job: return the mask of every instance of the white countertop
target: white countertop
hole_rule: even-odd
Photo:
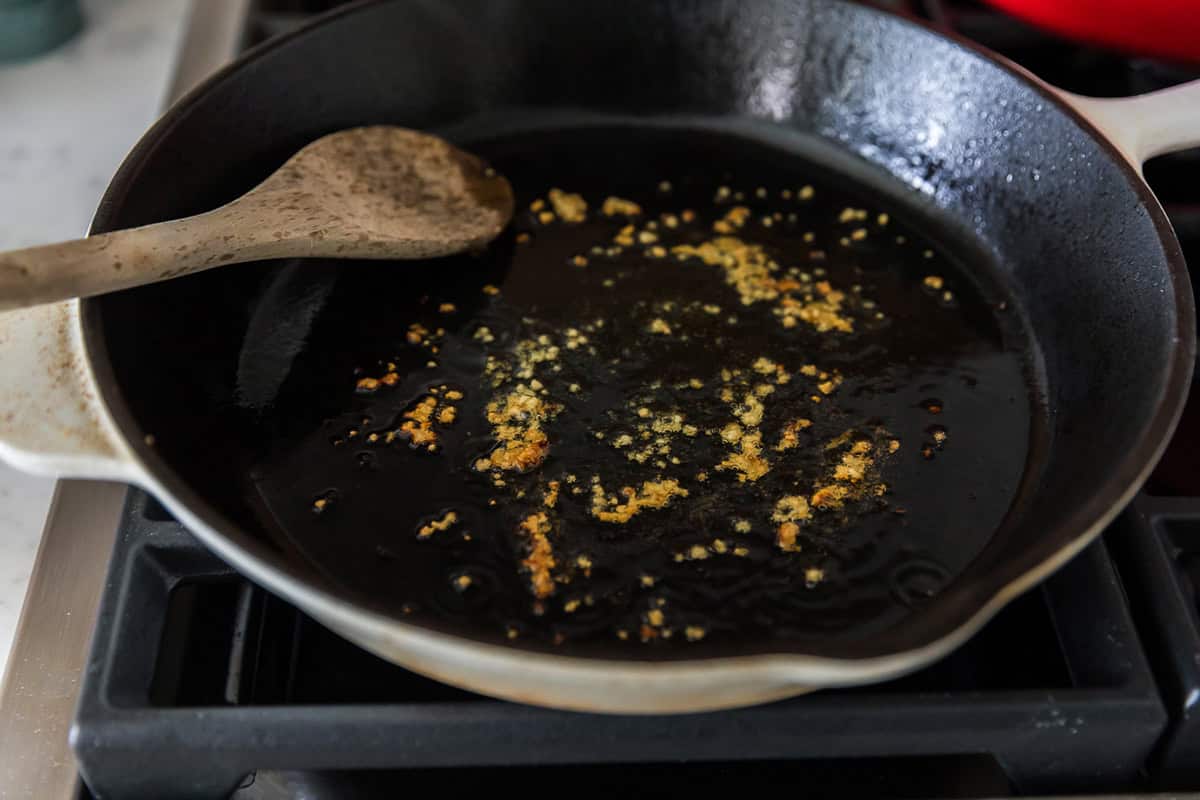
[[[84,34],[58,50],[27,63],[0,67],[0,250],[45,243],[84,235],[110,176],[146,127],[157,117],[173,69],[190,0],[80,0],[88,20]],[[26,476],[0,464],[0,681],[53,490],[53,480]]]

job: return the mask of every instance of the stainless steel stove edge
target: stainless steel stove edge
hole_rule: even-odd
[[[124,485],[62,480],[57,486],[24,601],[4,683],[0,687],[0,797],[4,799],[66,800],[80,795],[79,781],[68,739],[108,561],[115,539],[117,524],[128,489]],[[193,0],[166,101],[172,103],[244,48],[252,0]]]

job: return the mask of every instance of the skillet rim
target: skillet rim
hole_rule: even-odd
[[[1195,302],[1181,248],[1163,208],[1137,169],[1089,119],[1061,97],[1054,88],[1024,68],[962,36],[903,14],[896,14],[865,3],[853,3],[869,14],[888,18],[888,24],[906,24],[937,36],[1002,70],[1007,71],[1076,123],[1118,166],[1151,219],[1163,249],[1174,297],[1176,327],[1161,389],[1153,413],[1107,477],[1054,531],[1073,531],[1056,550],[1027,570],[989,581],[966,584],[961,602],[945,604],[937,616],[943,622],[928,626],[944,632],[919,637],[909,648],[865,656],[827,656],[790,652],[646,662],[561,655],[500,646],[441,632],[360,606],[330,587],[314,585],[298,566],[288,563],[210,505],[146,443],[116,378],[103,328],[102,298],[83,300],[79,306],[83,346],[99,395],[136,464],[148,479],[146,487],[169,507],[205,545],[259,583],[297,603],[348,638],[380,653],[364,636],[402,635],[412,641],[526,667],[533,661],[546,668],[654,673],[712,672],[760,666],[773,675],[777,670],[827,675],[824,686],[885,679],[920,667],[957,647],[1014,598],[1046,578],[1094,540],[1135,495],[1164,452],[1187,399],[1195,358]],[[168,141],[174,128],[213,90],[269,53],[342,18],[395,0],[360,0],[327,13],[286,34],[268,40],[248,50],[201,82],[173,104],[133,147],[110,181],[92,222],[90,233],[105,232],[132,185],[136,184],[147,158]],[[793,680],[790,695],[804,690]]]

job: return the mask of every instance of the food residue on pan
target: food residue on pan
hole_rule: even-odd
[[[438,435],[433,424],[438,406],[438,400],[434,395],[429,395],[419,401],[409,410],[402,415],[405,420],[400,427],[398,436],[408,439],[414,447],[424,447],[431,452],[435,451],[437,447]]]
[[[546,512],[540,511],[529,515],[520,524],[520,530],[526,540],[526,555],[521,561],[522,568],[528,573],[532,594],[540,600],[554,593],[555,589],[552,571],[557,565],[549,538],[553,528]]]
[[[540,464],[545,458],[549,449],[549,439],[543,428],[544,424],[557,413],[560,407],[547,401],[537,394],[533,387],[520,383],[510,392],[491,401],[487,408],[487,420],[493,427],[491,432],[498,446],[487,456],[475,461],[475,469],[482,472],[490,469],[526,471]]]
[[[458,522],[458,516],[456,512],[452,511],[448,511],[442,517],[433,520],[421,526],[418,531],[417,539],[427,539],[433,536],[437,532],[447,531]]]
[[[615,196],[607,196],[603,202],[602,209],[602,213],[607,216],[636,216],[642,214],[642,207],[635,202]]]
[[[644,510],[660,509],[666,506],[676,497],[687,497],[689,493],[687,489],[682,488],[677,480],[669,479],[643,482],[640,489],[629,486],[623,487],[617,495],[607,495],[598,477],[593,482],[591,515],[601,521],[611,523],[625,523]]]
[[[656,201],[550,187],[518,216],[515,238],[523,252],[555,251],[555,263],[614,298],[652,269],[671,275],[668,292],[600,302],[595,313],[584,297],[572,318],[528,304],[515,314],[505,304],[528,289],[492,274],[455,300],[428,299],[429,314],[408,325],[403,341],[443,375],[442,358],[454,363],[455,377],[420,381],[416,371],[386,361],[357,373],[352,389],[365,401],[393,403],[395,423],[360,425],[336,435],[333,443],[379,447],[397,443],[432,455],[429,470],[453,471],[486,497],[478,506],[503,526],[511,577],[524,587],[527,617],[496,622],[505,639],[542,638],[557,645],[571,638],[564,614],[581,626],[607,609],[606,636],[651,647],[671,642],[700,647],[721,639],[725,631],[688,611],[686,586],[720,575],[773,571],[814,593],[829,592],[843,579],[828,555],[841,534],[889,507],[889,474],[901,457],[928,461],[949,442],[945,425],[931,425],[910,449],[884,422],[857,411],[854,391],[863,383],[828,355],[893,322],[864,279],[833,267],[829,248],[840,241],[850,250],[891,236],[889,214],[849,205],[834,213],[832,239],[819,240],[810,217],[815,188],[716,187],[711,207],[659,207],[676,195],[672,182],[662,181]],[[448,579],[466,603],[488,587],[470,556],[482,533],[471,512],[471,533],[443,503],[424,510],[415,538],[425,548],[457,548],[461,562]],[[948,308],[948,280],[927,270],[910,279],[932,307]],[[929,398],[919,407],[931,417],[942,414],[942,401]],[[460,370],[474,359],[481,365],[476,386]],[[628,553],[637,553],[645,568],[629,573]],[[778,245],[779,229],[790,231],[790,249]],[[312,511],[323,513],[333,496],[315,500]]]
[[[555,214],[565,222],[576,223],[585,221],[588,207],[587,203],[580,194],[568,193],[553,187],[547,194]]]

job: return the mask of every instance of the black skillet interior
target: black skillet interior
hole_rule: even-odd
[[[605,265],[571,271],[565,260],[579,242],[545,236],[522,255],[511,231],[485,256],[418,265],[293,263],[234,268],[91,301],[86,306],[89,341],[108,400],[134,444],[154,434],[143,455],[173,492],[241,545],[278,561],[300,578],[391,613],[410,600],[431,601],[412,618],[487,639],[515,621],[526,647],[549,647],[554,632],[581,636],[573,653],[669,658],[787,648],[855,658],[909,649],[954,629],[996,591],[1078,537],[1082,509],[1093,516],[1136,476],[1126,460],[1161,403],[1178,356],[1177,331],[1190,326],[1190,300],[1177,299],[1162,218],[1113,154],[1021,79],[965,48],[869,8],[824,1],[570,3],[457,1],[368,3],[259,52],[169,114],[122,168],[100,210],[98,231],[207,210],[240,194],[313,137],[350,125],[388,123],[442,130],[495,159],[526,202],[555,184],[597,198],[618,190],[664,210],[709,203],[713,186],[818,187],[808,226],[828,243],[830,275],[888,296],[901,320],[857,361],[818,336],[786,341],[757,327],[727,347],[706,341],[710,358],[675,350],[680,373],[757,353],[826,359],[854,381],[896,383],[881,411],[864,389],[848,407],[855,424],[882,416],[904,445],[887,475],[893,497],[887,510],[817,543],[786,567],[765,538],[751,570],[671,562],[660,547],[660,575],[685,568],[716,592],[669,595],[673,605],[696,610],[696,621],[724,631],[690,647],[618,648],[608,618],[519,615],[531,601],[512,544],[481,555],[475,595],[447,591],[457,548],[419,557],[411,545],[413,519],[434,517],[460,487],[429,477],[425,455],[403,449],[335,449],[360,413],[376,425],[410,407],[428,382],[403,336],[414,320],[436,325],[432,303],[450,300],[461,306],[446,327],[464,343],[445,355],[450,384],[482,364],[468,344],[479,320],[504,301],[511,319],[532,310],[563,324],[579,315],[620,310],[604,293]],[[895,227],[844,253],[833,242],[847,232],[829,220],[843,204],[890,212]],[[388,397],[354,397],[354,380],[398,356],[405,381]],[[959,307],[953,314],[918,288],[931,263],[953,283]],[[931,421],[948,427],[951,438],[931,461],[919,457]],[[318,492],[336,488],[337,517],[313,516],[309,506]],[[831,578],[806,595],[795,577],[816,565]],[[467,397],[459,442],[482,416],[482,401]],[[530,509],[508,497],[497,517],[507,526]],[[673,290],[661,277],[634,284],[651,297]],[[930,420],[921,399],[943,401],[945,418]],[[653,187],[670,178],[679,194],[663,198]],[[926,237],[937,254],[929,264],[915,244]],[[623,608],[644,617],[643,600],[625,598]],[[495,301],[478,290],[488,281],[504,289]],[[645,516],[629,534],[655,535]],[[412,591],[419,574],[442,587]]]

